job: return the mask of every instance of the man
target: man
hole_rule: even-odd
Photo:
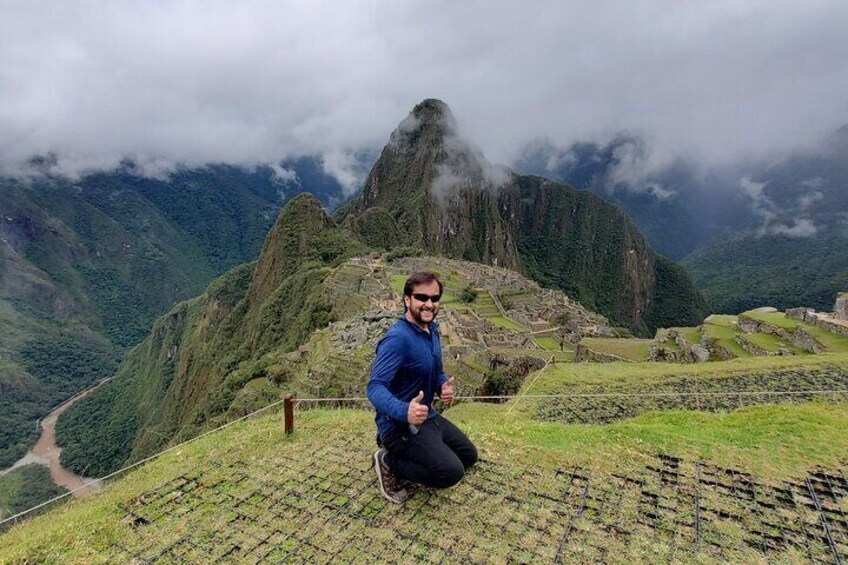
[[[443,402],[449,405],[453,399],[454,376],[448,379],[443,370],[440,338],[436,318],[442,293],[442,283],[434,273],[420,272],[409,277],[404,286],[403,297],[405,313],[387,332],[378,344],[367,391],[369,399],[375,407],[379,442],[383,446],[373,455],[378,485],[384,497],[395,503],[402,503],[409,495],[398,482],[398,477],[434,488],[447,488],[459,482],[467,469],[477,461],[477,450],[466,436],[432,407],[434,395],[438,393]]]

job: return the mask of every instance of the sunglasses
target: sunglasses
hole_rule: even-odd
[[[434,304],[439,302],[441,298],[441,294],[431,295],[420,293],[413,293],[412,295],[416,300],[420,302],[425,303],[429,300]]]

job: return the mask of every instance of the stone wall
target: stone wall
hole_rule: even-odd
[[[791,308],[786,310],[785,313],[786,317],[800,321],[806,322],[807,316],[816,311],[810,308],[800,307],[798,308]]]
[[[819,342],[808,332],[799,326],[795,328],[795,329],[790,336],[792,343],[797,347],[816,353],[823,353],[827,350],[825,346]]]
[[[848,292],[839,295],[836,300],[834,308],[834,314],[837,319],[843,321],[848,321]]]
[[[720,344],[718,341],[711,338],[702,330],[702,342],[712,356],[714,356],[721,360],[728,360],[736,357],[732,352]]]
[[[825,330],[842,335],[848,336],[848,323],[833,319],[829,319],[821,317],[816,319],[815,324]]]
[[[746,316],[740,315],[738,318],[738,325],[739,329],[746,333],[750,334],[757,333],[760,329],[760,322],[752,318]]]

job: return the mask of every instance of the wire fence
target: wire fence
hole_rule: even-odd
[[[455,404],[466,402],[515,402],[510,410],[522,402],[533,403],[536,418],[543,420],[588,424],[606,423],[657,410],[675,410],[726,411],[749,405],[765,403],[824,401],[829,402],[848,402],[848,389],[826,389],[822,390],[756,390],[692,392],[666,391],[562,393],[495,395],[458,395],[453,399]],[[284,405],[285,399],[268,405],[119,469],[32,507],[0,520],[0,531],[36,512],[102,484],[157,458],[241,422]],[[339,397],[293,398],[293,407],[299,409],[308,409],[322,405],[338,408],[353,407],[374,410],[367,397]]]

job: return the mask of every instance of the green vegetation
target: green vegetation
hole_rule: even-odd
[[[367,249],[332,221],[313,197],[299,194],[283,210],[256,263],[237,267],[212,283],[202,296],[180,304],[156,323],[151,334],[127,356],[115,378],[66,411],[57,422],[57,440],[63,447],[62,464],[75,472],[98,476],[117,468],[125,461],[139,459],[176,439],[190,437],[231,417],[230,409],[247,384],[269,376],[276,358],[297,349],[317,330],[338,319],[350,305],[327,285],[344,284],[344,272],[336,282],[327,278],[350,256],[363,254]],[[248,402],[243,395],[239,403]]]
[[[533,216],[533,220],[522,221],[516,239],[522,261],[530,276],[545,286],[559,288],[588,308],[607,316],[611,321],[627,326],[637,335],[650,335],[659,327],[698,325],[707,314],[706,305],[684,270],[674,263],[653,253],[625,214],[593,194],[574,190],[566,185],[552,183],[536,177],[517,177],[517,187],[504,195],[519,209]],[[651,306],[644,315],[636,312],[634,280],[649,278],[656,280],[654,295],[647,298]],[[655,266],[652,272],[628,272],[624,258],[626,253],[636,253],[649,259]],[[518,201],[545,201],[545,206],[518,207]]]
[[[555,392],[565,387],[592,387],[610,385],[648,386],[676,379],[706,379],[731,376],[738,374],[761,373],[765,374],[780,371],[790,371],[797,368],[812,370],[835,368],[844,371],[848,366],[848,359],[845,355],[824,354],[813,356],[786,356],[738,358],[727,361],[695,364],[649,363],[604,363],[556,364],[546,370],[535,381],[530,393],[545,394]]]
[[[558,339],[554,337],[548,336],[538,336],[534,338],[534,342],[544,349],[551,351],[560,351],[564,349],[562,342]]]
[[[40,465],[31,464],[20,467],[0,476],[0,520],[16,514],[62,494],[67,490],[54,484],[48,468]],[[0,527],[0,532],[4,528]]]
[[[787,351],[795,355],[807,354],[808,352],[792,345],[790,341],[782,339],[774,335],[762,333],[756,333],[743,336],[742,338],[747,340],[756,346],[773,353],[778,353],[782,351]]]
[[[678,332],[688,344],[694,344],[701,343],[702,338],[701,337],[700,329],[697,327],[680,327],[676,328],[671,328]]]
[[[423,248],[431,254],[497,265],[524,272],[545,287],[560,289],[586,307],[607,316],[615,324],[629,327],[638,336],[648,336],[659,327],[699,324],[707,314],[706,304],[683,269],[653,252],[623,211],[593,194],[539,177],[516,175],[494,195],[478,172],[484,162],[478,152],[454,136],[447,151],[445,135],[453,132],[453,120],[449,108],[442,102],[427,99],[415,107],[411,115],[418,125],[411,131],[398,128],[372,169],[363,191],[336,214],[343,225],[359,226],[367,214],[374,214],[373,229],[389,233],[392,220],[397,228],[399,246]],[[445,170],[467,179],[474,189],[458,191],[455,198],[446,203],[432,193],[431,180],[441,177]]]
[[[362,240],[368,246],[375,249],[392,249],[399,238],[398,228],[394,219],[386,210],[380,207],[375,207],[364,211],[361,215],[351,218],[350,227]],[[403,256],[410,251],[406,248],[395,251],[390,260]]]
[[[472,283],[470,283],[462,288],[457,295],[458,300],[463,303],[468,304],[475,302],[478,296],[478,292]]]
[[[527,330],[524,326],[510,319],[503,316],[497,315],[493,315],[489,316],[486,316],[491,322],[498,326],[515,331],[522,332],[526,332]]]
[[[708,563],[768,560],[795,562],[804,556],[790,547],[766,553],[745,543],[747,532],[775,516],[762,507],[753,510],[702,484],[703,499],[735,513],[732,521],[702,517],[702,535],[716,546],[698,547],[690,536],[669,537],[654,527],[647,513],[654,507],[639,501],[655,493],[670,519],[692,521],[694,506],[679,501],[680,491],[649,469],[662,464],[657,455],[680,457],[680,489],[694,481],[696,460],[704,473],[715,465],[727,467],[758,483],[758,496],[766,496],[767,486],[801,481],[812,468],[838,469],[847,454],[842,432],[848,425],[847,404],[761,405],[726,413],[678,412],[654,413],[607,425],[567,425],[533,420],[526,411],[506,405],[464,403],[446,413],[477,444],[482,460],[458,486],[446,491],[416,490],[404,505],[390,505],[379,496],[368,461],[373,449],[373,415],[361,410],[298,410],[295,435],[284,437],[281,414],[271,414],[234,425],[163,456],[115,482],[98,496],[74,501],[8,531],[0,539],[0,561],[52,563],[144,560],[159,555],[179,555],[184,559],[228,559],[235,562],[282,559],[293,551],[304,561],[328,559],[373,561],[379,555],[409,541],[410,556],[421,551],[446,563],[465,562],[485,556],[495,560],[553,561],[561,545],[563,561],[607,560],[614,559],[657,562],[680,560]],[[819,525],[815,519],[785,511],[794,528]],[[642,480],[637,488],[621,480],[622,476]],[[621,533],[608,531],[610,522],[623,529]],[[581,504],[581,492],[588,493],[585,506]]]
[[[512,357],[504,357],[494,354],[489,357],[489,369],[485,375],[485,379],[479,393],[484,396],[502,396],[513,395],[518,392],[527,374],[544,366],[544,362],[540,359],[532,356]]]
[[[754,234],[743,236],[695,251],[682,261],[715,312],[736,313],[763,306],[772,306],[780,310],[802,306],[811,307],[821,311],[831,311],[837,294],[848,288],[848,256],[843,252],[848,246],[848,239],[842,229],[829,229],[811,238],[793,238],[785,236],[762,236]]]
[[[737,325],[738,317],[729,315],[719,315],[713,314],[704,321],[703,330],[707,338],[715,341],[733,356],[741,358],[748,357],[751,355],[746,351],[734,340],[734,336],[738,335],[739,331]]]
[[[848,353],[848,336],[843,336],[803,322],[789,318],[782,313],[771,313],[749,312],[751,311],[742,313],[747,317],[764,322],[783,329],[790,333],[799,327],[809,333],[820,343],[826,347],[828,352],[837,353]]]
[[[579,343],[594,352],[614,355],[621,358],[636,361],[646,361],[649,359],[652,340],[642,339],[598,338],[583,338]]]
[[[117,359],[146,336],[154,320],[177,302],[199,293],[215,274],[255,256],[279,206],[278,187],[258,173],[226,167],[210,167],[200,171],[182,171],[163,181],[137,176],[123,170],[86,176],[74,182],[56,177],[41,177],[26,183],[12,178],[0,178],[0,231],[9,250],[0,264],[0,449],[0,468],[6,467],[26,451],[34,438],[35,422],[54,405],[115,370]]]

